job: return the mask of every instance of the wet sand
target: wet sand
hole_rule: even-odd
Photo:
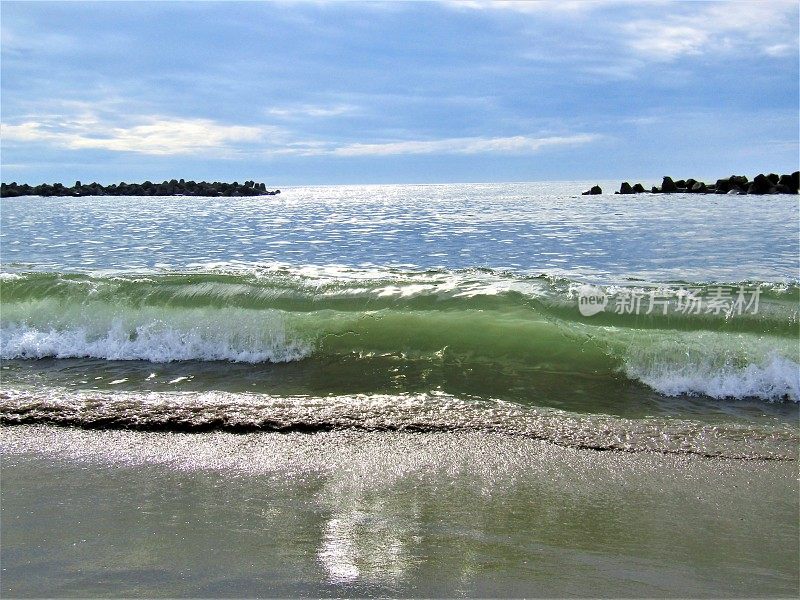
[[[577,450],[503,434],[331,432],[310,434],[154,433],[82,430],[44,426],[13,426],[0,429],[2,456],[2,594],[6,597],[59,596],[236,597],[251,596],[420,596],[793,597],[798,595],[798,462],[716,459],[688,456]]]

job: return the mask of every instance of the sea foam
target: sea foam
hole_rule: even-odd
[[[627,375],[640,381],[659,392],[669,396],[692,395],[702,395],[718,399],[755,397],[766,400],[779,400],[787,398],[795,402],[800,402],[800,364],[777,354],[773,354],[761,363],[752,363],[740,366],[726,365],[719,366],[707,363],[683,362],[673,361],[646,365],[631,363],[626,363],[624,370]]]
[[[130,328],[120,318],[110,323],[108,329],[98,334],[91,326],[63,329],[50,328],[45,329],[19,324],[4,327],[0,333],[0,357],[4,359],[21,358],[65,358],[88,357],[112,360],[144,360],[152,362],[165,362],[189,360],[211,361],[218,360],[253,363],[295,361],[308,356],[313,350],[310,344],[289,336],[279,323],[259,331],[251,331],[248,335],[230,328],[225,322],[203,323],[195,327],[181,327],[153,321]]]

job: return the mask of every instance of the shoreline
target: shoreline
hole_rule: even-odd
[[[0,429],[3,466],[4,565],[3,592],[9,596],[147,596],[151,597],[344,596],[511,597],[560,596],[649,597],[792,596],[796,594],[797,486],[794,464],[645,454],[633,455],[573,450],[506,436],[462,433],[171,434],[69,430],[37,426]],[[764,502],[763,489],[771,489],[769,502]]]

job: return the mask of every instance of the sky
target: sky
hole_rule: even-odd
[[[475,0],[459,2],[1,2],[0,7],[0,175],[5,182],[127,182],[178,178],[227,181],[254,179],[274,188],[283,185],[535,181],[552,180],[653,180],[667,174],[680,178],[713,179],[735,173],[790,172],[798,169],[798,28],[798,2],[508,2]]]

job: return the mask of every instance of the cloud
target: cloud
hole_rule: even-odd
[[[772,57],[781,56],[797,50],[797,3],[772,1],[768,2],[715,2],[707,5],[690,3],[694,10],[681,14],[664,15],[659,18],[636,19],[624,25],[623,30],[629,46],[637,53],[648,58],[661,61],[671,61],[680,57],[718,52],[753,51]],[[695,6],[704,6],[699,11]]]
[[[303,104],[301,105],[282,107],[274,107],[267,110],[267,114],[274,117],[290,119],[303,118],[326,118],[335,117],[358,112],[358,107],[347,104],[327,105],[317,105]]]
[[[776,57],[787,56],[793,53],[797,53],[797,48],[789,44],[776,44],[765,47],[763,50],[765,54],[772,57]]]
[[[114,111],[114,103],[99,104],[106,108],[94,113],[86,102],[62,103],[62,109],[68,106],[74,109],[74,114],[67,110],[23,117],[19,123],[0,125],[3,144],[47,145],[70,150],[103,150],[113,152],[128,152],[154,156],[199,155],[227,158],[239,157],[246,153],[264,156],[324,156],[347,157],[432,154],[448,155],[459,154],[523,154],[536,152],[547,147],[586,144],[600,137],[593,134],[583,134],[556,136],[460,137],[420,140],[407,140],[374,143],[367,141],[345,142],[334,139],[307,139],[287,129],[266,124],[239,125],[222,123],[211,119],[158,116],[125,117]],[[307,105],[303,108],[327,114],[338,110]]]
[[[42,143],[58,146],[73,150],[94,149],[154,155],[174,155],[198,153],[224,154],[240,143],[258,143],[269,131],[262,127],[222,124],[209,119],[170,118],[156,116],[140,117],[140,123],[126,127],[112,126],[93,117],[84,117],[70,120],[33,120],[14,125],[1,125],[3,142]]]
[[[709,41],[711,35],[708,30],[680,24],[668,25],[662,23],[642,21],[630,24],[626,29],[635,36],[628,44],[638,52],[657,59],[671,60],[681,55],[699,55],[704,47]]]
[[[602,0],[589,1],[585,0],[569,0],[553,1],[535,0],[531,1],[509,0],[450,0],[444,3],[455,9],[490,10],[502,10],[526,13],[574,13],[592,10],[610,2]]]
[[[579,39],[586,31],[586,18],[592,18],[592,31],[606,40],[617,40],[635,56],[650,61],[667,62],[682,58],[712,53],[753,52],[770,57],[782,57],[797,52],[797,2],[774,0],[768,1],[662,2],[635,3],[616,0],[548,2],[544,1],[455,0],[445,3],[451,9],[501,13],[511,11],[524,14],[521,19],[540,25],[543,18],[563,23],[567,35]],[[638,68],[620,70],[612,66],[606,74],[602,66],[594,69],[596,75],[607,75],[613,79],[629,79]],[[583,29],[574,29],[577,22]]]
[[[337,156],[375,156],[429,154],[471,154],[490,153],[517,154],[532,153],[549,146],[580,145],[595,141],[599,136],[591,134],[582,134],[569,136],[534,137],[522,136],[489,138],[478,137],[451,138],[436,140],[391,142],[387,143],[354,143],[328,150],[327,153]]]

